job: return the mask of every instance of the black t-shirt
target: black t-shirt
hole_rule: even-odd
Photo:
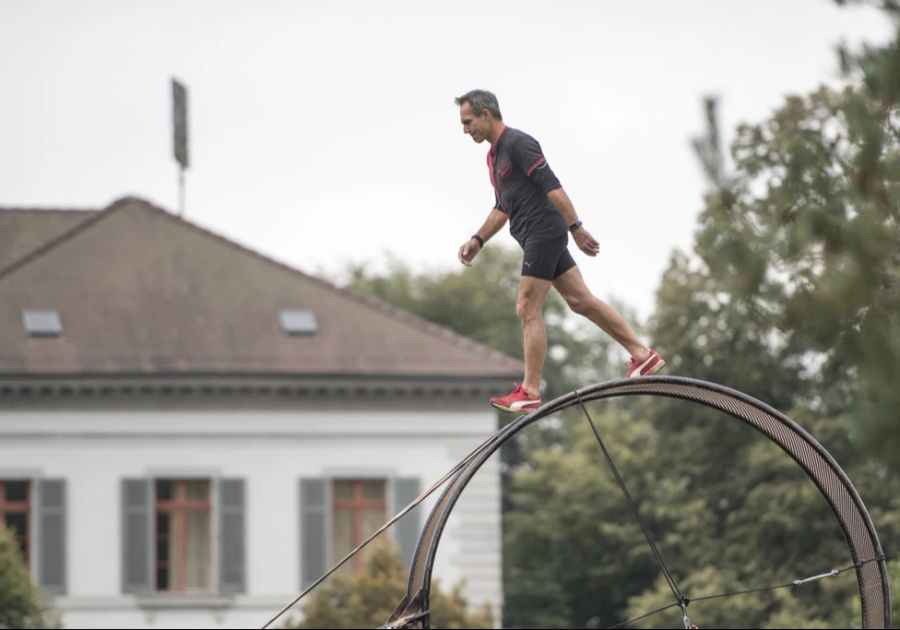
[[[488,167],[495,193],[495,207],[509,216],[511,234],[522,246],[529,239],[548,240],[557,238],[567,233],[565,220],[548,199],[547,192],[562,187],[544,158],[540,145],[534,138],[523,132],[509,127],[505,127],[487,155]]]

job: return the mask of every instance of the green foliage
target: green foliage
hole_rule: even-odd
[[[852,570],[801,586],[702,601],[703,597],[785,584],[853,564],[844,537],[824,497],[808,477],[779,447],[752,429],[725,414],[704,411],[682,401],[634,400],[590,404],[588,408],[665,562],[682,592],[694,601],[688,612],[701,627],[853,627],[859,624],[857,584]],[[504,543],[505,625],[519,627],[607,627],[674,603],[674,598],[598,448],[583,417],[569,427],[573,445],[532,451],[529,466],[520,466],[511,481]],[[842,465],[866,501],[883,542],[890,550],[900,535],[900,479],[866,456],[838,420],[801,407],[790,411],[793,418],[820,438]],[[642,621],[640,627],[673,627],[680,623],[680,609],[674,608]]]
[[[844,469],[865,502],[887,555],[893,584],[900,584],[900,564],[891,554],[900,547],[900,387],[900,167],[900,20],[895,38],[888,46],[841,54],[852,87],[789,97],[766,121],[739,126],[727,163],[720,139],[715,102],[707,101],[708,130],[694,143],[711,186],[698,221],[693,253],[674,252],[661,282],[649,336],[669,362],[670,372],[720,383],[754,396],[787,414],[815,437]],[[702,627],[851,627],[859,624],[859,595],[853,570],[794,587],[768,588],[851,565],[846,542],[824,497],[801,469],[773,443],[730,416],[671,399],[633,399],[589,406],[644,520],[680,589],[693,600],[687,612]],[[523,627],[604,627],[668,606],[674,598],[579,412],[572,409],[538,439],[523,438],[504,479],[504,625]],[[358,277],[356,286],[518,357],[521,340],[514,309],[519,255],[488,247],[470,270],[457,274],[415,276],[400,266],[392,278]],[[608,361],[614,345],[593,330],[582,337],[558,300],[548,304],[546,316],[552,346],[545,376],[558,393],[616,374]],[[680,627],[681,611],[676,607],[639,622],[644,627]],[[892,0],[882,5],[893,18],[900,18],[900,6]],[[702,597],[745,590],[754,593],[706,600]],[[893,619],[900,620],[899,597],[893,597]]]
[[[46,607],[39,591],[33,584],[28,571],[23,561],[19,547],[11,533],[0,522],[0,627],[17,628],[36,628],[59,627],[59,622],[55,614]]]
[[[444,272],[415,274],[406,264],[396,260],[390,260],[387,273],[383,275],[372,275],[363,264],[349,270],[348,287],[379,298],[397,307],[417,314],[429,320],[453,329],[462,334],[512,356],[520,356],[522,341],[515,306],[518,287],[518,270],[514,252],[496,247],[489,247],[479,254],[474,265],[465,272]]]
[[[740,126],[732,150],[734,171],[726,175],[720,153],[710,148],[718,139],[711,113],[708,135],[696,143],[713,185],[700,220],[696,246],[702,275],[779,336],[779,345],[769,344],[785,361],[807,363],[814,352],[822,365],[816,385],[831,411],[850,412],[861,434],[886,463],[895,464],[900,441],[900,423],[896,422],[900,396],[894,377],[900,370],[900,113],[897,101],[900,85],[900,32],[898,28],[895,41],[883,49],[869,48],[859,55],[843,52],[844,67],[861,81],[839,92],[824,87],[807,96],[793,96],[765,123]]]
[[[400,559],[398,548],[390,543],[382,542],[374,544],[362,574],[351,576],[338,573],[322,586],[312,593],[302,607],[302,617],[288,622],[284,627],[295,628],[371,628],[378,627],[385,623],[406,592],[407,570]],[[458,584],[448,593],[441,590],[439,581],[434,580],[431,591],[431,626],[437,628],[493,628],[493,619],[490,607],[486,604],[477,610],[470,610],[468,603],[462,592],[462,583]]]
[[[895,593],[898,586],[900,586],[900,560],[896,559],[888,562],[889,581]],[[894,595],[892,598],[892,621],[895,626],[900,618],[900,597]]]
[[[460,271],[415,273],[403,262],[391,259],[386,274],[371,274],[364,265],[348,269],[346,285],[350,288],[378,298],[397,307],[414,313],[513,357],[522,357],[522,331],[515,309],[522,255],[520,250],[491,245],[479,253],[472,267]],[[556,292],[552,290],[545,305],[544,313],[548,335],[548,354],[543,375],[548,387],[543,397],[550,399],[584,385],[610,376],[614,372],[609,363],[609,356],[616,344],[588,321],[570,315],[568,308]]]
[[[900,371],[900,140],[895,86],[897,42],[884,51],[870,50],[856,62],[861,85],[838,92],[823,88],[805,97],[789,97],[767,122],[740,126],[732,151],[733,169],[726,168],[713,102],[707,103],[708,134],[695,143],[712,186],[699,220],[693,255],[674,253],[659,290],[651,336],[674,372],[724,384],[757,397],[786,412],[819,439],[843,467],[865,501],[887,553],[900,544],[900,481],[896,455],[900,450],[900,393],[895,377]],[[848,566],[851,562],[841,531],[819,490],[780,449],[742,424],[716,412],[698,410],[677,400],[653,400],[610,415],[600,411],[625,479],[680,588],[691,598],[770,586]],[[613,624],[673,603],[673,594],[646,553],[645,541],[626,537],[625,507],[605,489],[583,487],[586,479],[599,483],[583,442],[571,453],[546,448],[532,453],[533,469],[521,468],[511,480],[505,551],[508,624],[554,627]],[[701,627],[850,627],[859,624],[858,595],[853,570],[797,587],[693,603],[688,612]],[[672,627],[682,623],[678,607],[640,622],[647,627]],[[621,430],[622,414],[629,416],[640,441]]]
[[[885,549],[895,549],[900,535],[900,484],[896,455],[900,447],[899,396],[895,381],[900,363],[900,147],[894,86],[900,77],[882,71],[896,66],[897,42],[845,62],[863,77],[859,85],[838,92],[822,88],[807,96],[791,96],[765,123],[740,126],[732,150],[733,168],[727,169],[719,141],[714,102],[707,102],[708,132],[694,143],[712,185],[699,220],[693,256],[674,254],[659,291],[652,335],[677,372],[730,385],[782,409],[820,440],[843,467],[866,502]],[[746,435],[741,426],[716,426],[708,413],[681,415],[677,401],[655,403],[646,413],[668,450],[654,461],[655,471],[686,480],[686,494],[652,492],[647,499],[649,518],[665,531],[664,549],[690,596],[767,586],[849,565],[846,544],[819,492],[779,449]],[[848,627],[859,623],[857,586],[851,572],[796,588],[694,603],[692,616],[703,627]],[[630,600],[623,617],[636,616],[672,601],[667,583],[659,581]],[[680,620],[680,611],[674,609],[644,623],[670,626]],[[675,502],[705,496],[694,517]],[[702,454],[702,463],[682,459],[691,452]],[[676,518],[655,517],[670,509]],[[883,465],[873,460],[872,453],[881,453]]]
[[[448,327],[490,347],[515,357],[522,357],[522,331],[515,309],[522,258],[521,251],[491,245],[480,252],[472,267],[457,271],[415,274],[402,262],[391,260],[386,275],[371,274],[364,266],[351,268],[347,274],[349,287]],[[545,305],[544,313],[548,339],[548,353],[543,376],[547,384],[542,398],[549,400],[578,387],[605,379],[621,371],[620,367],[612,367],[610,357],[617,345],[588,321],[571,314],[560,296],[552,291]],[[556,425],[549,423],[523,434],[505,444],[501,450],[502,470],[504,489],[513,470],[528,460],[527,453],[532,449],[560,442],[565,437]],[[498,413],[498,422],[508,422],[516,417],[510,414]],[[504,505],[508,495],[504,492]]]
[[[600,613],[600,626],[610,625],[611,619],[602,617],[603,613],[620,609],[636,586],[650,584],[656,575],[654,565],[646,547],[640,545],[640,534],[630,517],[619,490],[611,483],[595,439],[581,419],[572,418],[569,428],[573,443],[565,447],[546,447],[532,452],[529,465],[517,470],[510,489],[510,510],[506,513],[504,543],[505,627],[565,628],[582,627]],[[647,478],[642,446],[652,439],[652,431],[647,424],[621,413],[609,413],[600,418],[605,439],[614,444],[623,475],[637,481],[638,490]]]

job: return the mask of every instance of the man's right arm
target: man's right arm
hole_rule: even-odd
[[[505,225],[508,220],[508,215],[496,207],[492,209],[484,223],[475,234],[460,247],[458,254],[460,262],[466,266],[470,266],[474,258],[481,249],[484,243],[486,243]]]

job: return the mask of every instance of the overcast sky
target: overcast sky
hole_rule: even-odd
[[[177,167],[172,156],[171,77],[188,85],[191,153],[185,218],[306,272],[333,277],[351,262],[381,265],[388,253],[422,270],[455,269],[457,247],[481,225],[493,202],[482,146],[463,135],[453,97],[475,87],[497,93],[506,124],[535,135],[586,225],[602,244],[598,258],[574,254],[589,284],[600,297],[620,299],[646,317],[652,313],[655,291],[673,248],[689,249],[705,185],[689,141],[703,130],[702,96],[719,95],[726,139],[738,122],[765,120],[788,93],[806,93],[822,83],[838,84],[836,45],[886,41],[892,29],[881,13],[866,7],[841,8],[826,0],[588,0],[449,2],[428,1],[196,0],[0,0],[0,206],[101,208],[123,195],[136,195],[176,212],[178,204]],[[515,246],[506,230],[494,241]]]

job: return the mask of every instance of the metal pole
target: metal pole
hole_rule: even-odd
[[[184,176],[185,170],[182,166],[179,169],[179,216],[182,217],[185,211],[185,178]]]

